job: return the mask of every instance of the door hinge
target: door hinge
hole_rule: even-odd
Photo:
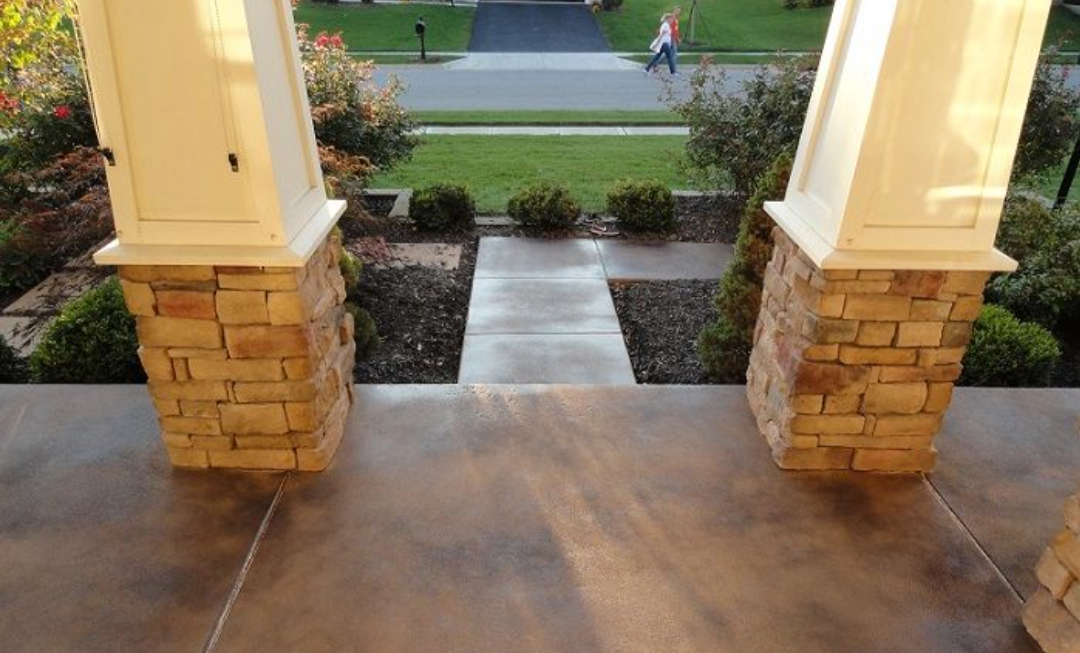
[[[230,167],[233,172],[239,172],[239,161],[237,153],[228,153],[228,159]]]

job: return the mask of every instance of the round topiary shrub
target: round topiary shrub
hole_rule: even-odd
[[[25,362],[18,355],[14,348],[10,346],[2,336],[0,336],[0,383],[21,383],[26,381],[26,369]]]
[[[676,220],[674,195],[668,187],[656,180],[646,180],[640,181],[626,180],[620,182],[610,189],[607,196],[607,211],[618,219],[621,226],[628,231],[641,232],[669,232],[675,225]]]
[[[354,325],[354,340],[356,344],[356,360],[366,360],[371,358],[381,347],[382,342],[373,319],[367,311],[352,302],[344,304],[346,311],[353,315]]]
[[[128,313],[119,283],[113,278],[66,305],[30,357],[31,380],[40,383],[139,383],[146,379],[137,354],[138,344],[134,318]]]
[[[1059,359],[1061,354],[1058,343],[1048,330],[1035,323],[1022,322],[1005,309],[997,306],[986,305],[975,323],[971,343],[963,362],[964,368],[960,381],[961,385],[996,387],[1040,387],[1048,385],[1053,367]]]
[[[580,207],[565,187],[545,182],[541,182],[524,188],[511,198],[508,205],[508,212],[511,218],[526,227],[545,230],[558,230],[569,229],[577,219],[581,211]]]
[[[463,231],[472,228],[475,211],[475,200],[464,186],[449,184],[438,184],[417,190],[412,196],[409,211],[409,217],[418,229],[429,231]]]

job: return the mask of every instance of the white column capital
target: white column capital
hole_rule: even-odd
[[[1017,264],[993,248],[1048,16],[1051,0],[837,0],[786,199],[767,204],[765,209],[822,269],[855,269],[1012,270]]]
[[[95,256],[97,263],[117,265],[304,265],[344,210],[344,203],[327,201],[289,0],[171,0],[163,3],[140,0],[78,0],[80,32],[84,41],[101,146],[111,153],[106,169],[118,238]]]

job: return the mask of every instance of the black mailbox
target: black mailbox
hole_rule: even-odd
[[[423,36],[426,30],[426,24],[421,16],[417,21],[415,25],[415,32],[417,36]]]

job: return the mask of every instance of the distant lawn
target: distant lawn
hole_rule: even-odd
[[[376,177],[368,186],[375,188],[418,187],[440,182],[460,183],[470,188],[482,212],[504,213],[510,196],[529,183],[541,180],[560,182],[566,185],[587,211],[599,211],[603,209],[608,188],[622,178],[655,178],[675,189],[691,187],[679,172],[676,161],[680,155],[686,139],[682,137],[600,137],[460,136],[426,136],[411,161],[399,169]]]
[[[473,8],[425,5],[325,4],[302,0],[295,14],[296,22],[309,24],[312,35],[322,31],[330,33],[341,32],[350,51],[419,51],[419,43],[414,31],[415,21],[422,16],[427,26],[426,46],[429,51],[466,51],[470,39],[474,12]]]
[[[1057,167],[1040,176],[1024,180],[1017,184],[1017,189],[1024,190],[1038,194],[1052,201],[1055,200],[1066,171],[1068,156]],[[1080,174],[1078,174],[1070,190],[1068,201],[1072,203],[1080,202]]]
[[[701,49],[720,50],[812,50],[821,49],[832,8],[793,10],[783,9],[782,0],[698,0],[699,18],[697,36]],[[619,51],[645,51],[653,37],[662,14],[670,10],[675,3],[670,0],[632,0],[624,3],[621,11],[600,13],[598,19],[614,50]],[[689,2],[683,2],[684,11],[680,31],[684,41],[690,38]]]
[[[420,123],[430,125],[678,125],[683,123],[677,115],[666,111],[582,111],[567,110],[563,111],[415,111],[411,113]]]
[[[832,8],[789,10],[783,8],[781,0],[698,0],[699,20],[697,32],[698,49],[738,51],[819,50],[823,44]],[[599,13],[599,21],[615,51],[645,51],[652,39],[662,14],[676,4],[670,0],[632,0],[623,4],[622,11]],[[1065,50],[1080,50],[1080,18],[1063,7],[1055,6],[1052,11],[1046,41],[1049,45],[1064,41]],[[680,30],[684,39],[690,38],[689,2],[681,2],[684,9]],[[683,51],[692,50],[692,46],[684,46]]]

